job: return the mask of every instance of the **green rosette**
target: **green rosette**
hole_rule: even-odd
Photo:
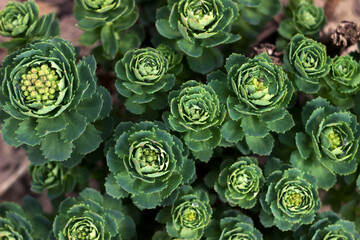
[[[260,222],[266,227],[276,226],[278,228],[283,231],[295,230],[302,225],[309,224],[313,222],[317,212],[320,208],[321,204],[318,192],[318,188],[317,181],[315,177],[300,170],[295,168],[287,168],[273,171],[266,179],[265,187],[260,197],[260,201],[262,208],[260,212]]]
[[[329,73],[323,79],[325,80],[325,84],[323,84],[323,88],[318,94],[328,99],[331,103],[340,107],[343,109],[349,109],[355,106],[353,96],[359,91],[360,77],[360,67],[359,62],[354,59],[351,55],[346,55],[342,56],[336,56],[333,60],[330,69]]]
[[[126,206],[123,205],[121,200],[117,200],[107,195],[102,195],[94,189],[87,188],[80,193],[77,199],[73,198],[68,198],[61,202],[58,213],[54,220],[52,235],[55,239],[72,240],[81,240],[85,239],[92,240],[101,240],[120,239],[129,240],[134,238],[135,234],[135,225],[131,217],[126,214],[127,211]]]
[[[5,240],[47,240],[51,231],[51,224],[49,220],[44,217],[44,213],[41,204],[35,199],[26,195],[22,201],[23,203],[21,208],[17,203],[9,202],[3,202],[0,206],[0,239]]]
[[[156,48],[160,53],[168,62],[168,73],[176,75],[178,75],[182,72],[183,68],[183,64],[181,62],[183,58],[183,54],[180,52],[174,51],[169,45],[165,44],[159,44]]]
[[[356,230],[355,225],[353,222],[342,219],[335,213],[330,211],[326,211],[318,214],[316,218],[314,223],[310,226],[304,226],[297,230],[294,234],[294,240],[304,240],[308,239],[315,240],[351,240],[360,239],[360,234]]]
[[[254,207],[257,202],[259,195],[261,189],[264,184],[264,178],[261,170],[258,166],[256,158],[252,157],[239,157],[236,161],[232,160],[227,160],[222,162],[220,168],[220,172],[214,186],[215,191],[217,192],[221,200],[228,203],[233,207],[238,206],[242,208],[248,209]]]
[[[191,80],[184,83],[178,91],[173,91],[169,94],[170,112],[166,112],[163,116],[165,123],[166,121],[172,130],[183,133],[185,142],[196,158],[206,162],[211,158],[213,149],[220,144],[222,137],[220,127],[225,118],[226,112],[225,106],[221,104],[214,90],[210,86]]]
[[[120,42],[123,32],[135,24],[138,18],[139,14],[136,8],[134,0],[75,0],[74,13],[75,18],[78,20],[77,26],[84,31],[79,40],[80,43],[86,46],[94,45],[97,41],[101,40],[101,44],[104,56],[113,60],[120,49]]]
[[[61,163],[55,162],[50,162],[40,165],[30,165],[29,170],[33,180],[31,184],[31,189],[33,192],[40,193],[46,191],[49,198],[52,199],[72,190],[76,183],[74,175],[73,177],[74,172],[72,170],[61,165]]]
[[[239,14],[239,10],[236,4],[230,0],[186,0],[176,1],[170,0],[167,6],[158,9],[156,20],[156,27],[161,36],[166,38],[175,40],[178,46],[184,53],[188,55],[188,61],[191,69],[200,73],[206,73],[212,70],[217,66],[221,66],[222,60],[222,56],[220,52],[213,47],[223,44],[233,43],[241,38],[237,35],[230,33],[231,28],[231,24],[235,21]]]
[[[302,114],[302,121],[305,128],[303,132],[298,132],[295,137],[297,149],[291,154],[290,161],[296,167],[312,174],[317,177],[319,184],[319,188],[328,189],[334,185],[336,181],[336,175],[348,175],[356,171],[357,167],[358,150],[359,142],[359,126],[355,116],[349,112],[342,111],[332,106],[322,98],[318,98],[309,102],[303,107]]]
[[[236,143],[241,146],[240,149],[247,149],[259,155],[269,155],[272,150],[274,142],[271,132],[282,133],[286,132],[294,126],[294,121],[286,108],[293,94],[293,87],[282,68],[274,64],[267,54],[256,55],[253,59],[249,59],[240,54],[233,54],[227,59],[225,67],[227,71],[227,75],[219,71],[214,72],[206,76],[210,86],[216,91],[221,102],[226,104],[229,116],[221,128],[222,134],[227,141]]]
[[[51,161],[58,161],[70,167],[78,164],[84,156],[98,148],[106,134],[101,133],[97,128],[102,126],[100,120],[105,120],[111,110],[111,97],[106,89],[97,85],[95,75],[96,63],[93,57],[82,58],[76,66],[75,50],[69,42],[60,38],[34,42],[19,51],[7,56],[2,62],[3,66],[0,71],[0,105],[5,114],[1,114],[2,130],[2,137],[7,144],[17,147],[22,146],[27,150],[29,159],[33,164],[38,165]],[[111,128],[111,122],[106,121],[107,126]]]
[[[310,38],[314,39],[318,39],[320,32],[326,23],[326,17],[323,8],[317,7],[312,4],[302,4],[297,7],[296,11],[294,11],[292,15],[282,21],[281,21],[278,32],[282,38],[279,38],[276,43],[279,48],[282,49],[286,47],[286,45],[291,38],[298,33]]]
[[[213,219],[209,228],[205,232],[206,240],[262,240],[263,237],[259,230],[255,228],[252,219],[247,216],[240,213],[235,212],[231,215],[228,210],[221,215],[226,215],[220,219],[220,221]]]
[[[114,197],[119,198],[130,195],[135,205],[142,209],[154,208],[159,205],[163,206],[170,205],[174,200],[178,193],[178,189],[181,185],[189,183],[194,176],[195,172],[194,162],[187,158],[187,153],[181,141],[176,137],[170,134],[164,123],[156,122],[143,122],[135,124],[129,122],[120,124],[115,131],[112,141],[108,143],[109,149],[107,152],[107,161],[110,171],[105,184],[107,193]]]
[[[135,49],[129,50],[122,59],[117,62],[115,69],[116,75],[117,75],[116,88],[119,93],[126,98],[125,105],[127,110],[135,114],[142,114],[147,110],[159,110],[165,108],[168,103],[167,98],[168,92],[173,86],[175,82],[175,78],[174,75],[168,72],[169,66],[168,60],[156,49],[148,47],[149,48]]]
[[[21,3],[13,1],[8,2],[4,9],[0,10],[0,35],[6,37],[10,37],[10,40],[0,42],[0,47],[6,48],[10,53],[26,46],[25,45],[29,42],[39,39],[54,37],[59,35],[59,23],[55,19],[55,13],[50,13],[39,18],[39,8],[33,0],[28,0],[28,1]]]
[[[166,230],[169,235],[177,239],[198,240],[202,238],[204,231],[210,224],[212,214],[212,210],[210,205],[208,196],[206,192],[202,190],[194,190],[189,186],[185,186],[181,188],[180,193],[173,204],[171,206],[161,209],[157,216],[156,220],[161,223],[166,224]]]
[[[300,34],[298,34],[291,38],[290,42],[287,47],[284,54],[284,69],[289,75],[290,80],[294,81],[297,89],[305,93],[312,94],[318,92],[320,88],[320,84],[319,80],[327,75],[330,70],[331,62],[331,58],[327,56],[326,49],[324,45],[314,40],[307,38]]]

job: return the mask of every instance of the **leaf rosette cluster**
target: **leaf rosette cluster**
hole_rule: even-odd
[[[337,214],[333,212],[326,211],[318,214],[314,223],[310,226],[304,226],[295,232],[294,237],[297,240],[303,240],[307,239],[318,240],[323,240],[327,239],[332,240],[351,240],[360,239],[360,236],[355,227],[354,223],[346,220],[341,219]]]
[[[310,38],[317,39],[321,30],[326,23],[326,17],[323,8],[317,7],[312,4],[302,4],[293,12],[293,16],[286,19],[281,22],[279,28],[279,34],[285,39],[289,40],[298,33]]]
[[[51,232],[51,224],[44,216],[43,210],[41,204],[35,199],[29,196],[25,196],[22,207],[12,202],[5,202],[0,205],[0,239],[5,240],[44,240],[49,238],[49,232]]]
[[[262,240],[263,237],[259,230],[255,228],[252,219],[240,213],[236,213],[236,215],[232,217],[230,213],[229,216],[221,217],[220,221],[213,219],[209,228],[205,232],[206,240],[236,240],[240,239],[249,240]]]
[[[298,169],[294,168],[282,169],[280,170],[276,170],[266,178],[264,190],[261,194],[260,201],[262,208],[260,215],[260,222],[266,227],[270,227],[274,225],[283,231],[295,230],[302,225],[312,223],[315,217],[316,213],[320,208],[321,203],[318,194],[318,188],[317,181],[315,177]]]
[[[205,230],[210,224],[212,213],[212,211],[207,193],[201,190],[194,190],[188,186],[181,187],[181,191],[174,203],[170,206],[162,209],[157,215],[156,220],[160,222],[166,224],[166,230],[169,235],[175,238],[185,239],[192,240],[199,240],[203,235]]]
[[[135,114],[141,114],[145,112],[147,108],[154,110],[162,109],[167,106],[167,93],[173,86],[175,82],[175,78],[173,74],[168,73],[169,65],[168,60],[157,50],[149,47],[147,48],[129,50],[121,60],[116,63],[115,71],[117,76],[116,87],[119,93],[126,98],[125,105],[129,111]]]
[[[348,109],[354,106],[354,101],[352,97],[354,95],[358,92],[359,88],[360,80],[360,67],[359,62],[354,59],[351,55],[347,55],[343,56],[336,56],[333,60],[330,69],[329,74],[324,77],[326,85],[326,90],[330,90],[326,96],[332,103],[344,109]],[[320,91],[320,95],[326,95],[322,94]]]
[[[14,38],[6,42],[5,41],[0,43],[0,47],[4,47],[11,51],[15,50],[26,45],[26,43],[40,38],[45,38],[57,36],[59,35],[59,25],[57,21],[54,21],[55,17],[55,13],[50,13],[39,18],[39,9],[35,2],[30,0],[23,3],[12,1],[8,2],[4,9],[0,11],[0,35],[5,37],[9,37]]]
[[[248,209],[254,207],[257,202],[259,195],[259,193],[265,181],[263,176],[262,171],[258,166],[256,158],[252,157],[239,157],[236,161],[232,160],[226,160],[222,162],[220,168],[220,172],[215,183],[214,188],[217,193],[222,201],[227,202],[232,206],[238,206],[242,208]]]
[[[176,40],[178,46],[183,52],[192,57],[196,58],[201,56],[203,52],[203,48],[209,48],[217,46],[221,44],[227,44],[239,40],[239,36],[230,33],[231,23],[235,21],[239,14],[239,10],[236,4],[230,0],[186,0],[176,1],[172,0],[168,2],[168,6],[158,9],[157,14],[156,27],[159,33],[166,38]]]
[[[114,58],[118,51],[118,44],[120,35],[118,34],[130,28],[137,21],[139,13],[136,8],[134,0],[75,0],[74,15],[78,21],[77,26],[84,31],[83,35],[80,37],[79,42],[84,45],[89,46],[94,44],[99,40],[101,40],[103,49],[106,57]]]
[[[319,80],[328,74],[330,70],[331,58],[327,56],[326,49],[324,45],[316,41],[299,34],[293,36],[285,51],[284,56],[284,67],[285,71],[289,74],[289,78],[294,81],[297,88],[301,91],[310,94],[316,93],[320,90],[320,85]]]
[[[332,106],[322,98],[318,98],[307,103],[303,108],[302,113],[302,122],[305,127],[304,132],[298,132],[295,137],[297,149],[291,155],[290,161],[296,167],[312,174],[317,177],[319,183],[319,187],[327,189],[333,186],[336,181],[336,174],[343,175],[348,175],[356,171],[357,167],[358,150],[360,133],[358,124],[355,116],[349,112],[342,111]]]
[[[129,122],[120,124],[115,131],[112,143],[108,144],[110,147],[107,153],[107,162],[111,173],[108,177],[106,183],[106,189],[108,194],[118,198],[130,195],[135,205],[142,209],[147,208],[154,208],[159,205],[165,206],[171,204],[174,200],[178,192],[177,188],[184,184],[188,184],[194,176],[195,172],[195,167],[193,161],[187,158],[187,153],[181,141],[176,137],[170,134],[165,125],[159,122],[143,122],[135,124]]]
[[[58,38],[49,40],[37,41],[5,58],[0,73],[1,92],[0,103],[3,110],[6,114],[2,114],[2,137],[9,145],[17,147],[23,145],[27,149],[30,161],[36,165],[51,161],[65,161],[70,166],[76,165],[84,155],[94,151],[102,141],[102,133],[96,129],[94,122],[105,118],[111,110],[111,99],[108,91],[104,88],[96,85],[95,73],[96,63],[92,57],[84,58],[75,66],[75,51],[73,47],[68,41]]]
[[[183,64],[182,66],[181,62],[183,58],[183,54],[179,52],[175,51],[169,46],[166,44],[159,44],[156,48],[160,53],[168,62],[168,73],[172,74],[177,75],[181,73],[183,69]]]
[[[75,185],[75,179],[73,175],[73,171],[72,170],[61,165],[61,163],[55,162],[50,162],[40,165],[30,165],[29,170],[33,180],[31,184],[31,189],[33,192],[40,193],[44,191],[48,191],[47,194],[50,199],[55,198],[63,194],[63,193],[71,191]]]
[[[225,67],[227,71],[227,75],[219,71],[211,73],[208,77],[209,84],[217,93],[221,102],[226,103],[230,118],[226,121],[222,127],[222,133],[225,139],[230,142],[237,142],[245,138],[246,147],[255,153],[262,155],[270,154],[272,149],[274,140],[270,132],[283,133],[290,129],[294,124],[292,117],[286,109],[293,93],[293,87],[282,68],[274,64],[267,54],[256,55],[253,59],[249,59],[240,54],[233,54],[227,59]]]
[[[135,225],[131,217],[126,214],[127,208],[122,204],[121,200],[117,200],[107,195],[102,195],[94,189],[87,188],[80,193],[77,199],[73,198],[66,198],[60,205],[58,214],[55,218],[53,228],[53,234],[55,239],[74,240],[81,240],[85,239],[92,240],[99,240],[122,239],[126,240],[133,239],[135,232]]]
[[[221,104],[214,90],[210,86],[191,80],[183,84],[179,90],[173,91],[169,94],[170,108],[170,112],[165,113],[163,117],[165,122],[167,122],[171,129],[184,134],[185,143],[192,151],[195,157],[199,158],[202,161],[207,161],[211,158],[213,149],[214,148],[219,145],[222,137],[220,127],[225,118],[226,112],[225,106]]]

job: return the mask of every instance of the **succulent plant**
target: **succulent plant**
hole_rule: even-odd
[[[266,179],[264,190],[261,194],[260,201],[262,208],[260,212],[260,221],[265,227],[269,227],[275,225],[282,231],[295,230],[301,226],[312,223],[321,204],[319,199],[317,181],[315,177],[296,168],[280,166],[274,169],[279,169],[272,172]]]
[[[213,148],[219,145],[222,137],[220,130],[220,127],[225,117],[226,111],[225,106],[220,103],[215,92],[211,87],[193,80],[191,80],[184,83],[179,91],[172,91],[169,96],[170,106],[170,112],[165,113],[163,116],[165,123],[166,121],[172,130],[184,133],[184,138],[185,142],[196,158],[198,158],[202,161],[207,161],[212,157]]]
[[[310,94],[316,93],[320,90],[320,85],[319,80],[327,75],[330,70],[331,62],[331,58],[327,56],[326,49],[324,45],[314,40],[307,38],[300,34],[298,34],[293,37],[288,45],[286,50],[284,54],[284,69],[289,75],[290,80],[294,82],[297,89],[303,92]]]
[[[202,238],[204,231],[210,224],[211,217],[212,215],[212,211],[207,193],[201,190],[193,190],[190,186],[185,186],[181,188],[180,193],[175,201],[172,205],[161,210],[158,214],[156,218],[160,223],[166,223],[166,230],[169,235],[177,239],[197,240]]]
[[[230,119],[225,120],[221,130],[225,139],[230,142],[237,142],[244,140],[242,144],[245,149],[247,148],[256,154],[267,155],[271,152],[274,140],[270,132],[284,133],[290,129],[294,124],[292,117],[286,109],[293,93],[293,87],[282,68],[274,64],[267,54],[256,55],[253,59],[249,59],[240,54],[233,54],[227,59],[225,67],[227,71],[227,75],[219,71],[214,72],[208,75],[209,84],[217,93],[221,102],[226,104]]]
[[[360,79],[360,68],[359,63],[353,57],[349,55],[343,56],[337,56],[333,58],[329,73],[324,77],[325,83],[323,87],[319,93],[322,97],[325,97],[330,100],[332,104],[336,105],[344,109],[348,109],[354,106],[354,101],[353,96],[357,93],[359,89]]]
[[[181,141],[176,137],[170,134],[165,125],[159,122],[143,122],[136,124],[128,122],[122,123],[116,128],[112,141],[108,144],[107,161],[111,174],[109,174],[105,185],[107,193],[116,198],[125,197],[130,195],[135,205],[142,209],[153,208],[160,205],[165,206],[171,204],[178,193],[178,189],[181,185],[189,183],[194,176],[195,172],[195,167],[193,161],[187,158],[187,153]]]
[[[77,26],[84,31],[83,35],[80,37],[79,42],[84,45],[89,46],[94,45],[97,41],[101,40],[101,44],[104,54],[107,58],[114,59],[119,50],[119,44],[121,33],[130,28],[137,21],[139,13],[136,8],[134,0],[122,1],[124,0],[75,0],[74,15],[78,21]]]
[[[173,86],[175,82],[175,78],[173,74],[168,73],[169,65],[168,61],[157,49],[147,47],[149,48],[135,49],[129,50],[121,60],[116,63],[115,71],[117,76],[116,87],[119,93],[126,98],[125,105],[127,110],[135,114],[142,114],[148,109],[157,110],[165,108],[168,104],[167,99],[167,93]]]
[[[302,170],[310,173],[317,177],[320,188],[328,189],[334,185],[336,181],[336,175],[348,175],[356,171],[357,167],[358,150],[359,142],[359,126],[355,116],[349,112],[342,111],[332,106],[325,100],[320,97],[307,103],[302,110],[302,121],[304,128],[304,132],[300,132],[296,133],[296,142],[297,150],[292,153],[290,160],[294,166]]]
[[[95,74],[96,63],[93,57],[84,58],[75,66],[75,50],[69,42],[60,38],[55,38],[50,40],[44,40],[31,43],[26,47],[6,57],[0,72],[1,92],[0,104],[4,112],[2,116],[2,137],[8,144],[16,147],[23,146],[28,152],[30,161],[37,165],[52,161],[60,161],[69,166],[73,166],[80,162],[83,156],[95,150],[102,141],[102,134],[96,128],[93,123],[98,120],[105,119],[111,110],[111,99],[107,89],[97,86]]]
[[[0,43],[0,47],[6,48],[7,50],[11,52],[25,46],[27,43],[38,39],[54,37],[59,35],[59,23],[55,19],[55,14],[51,13],[47,15],[43,15],[40,19],[39,16],[39,8],[33,0],[29,0],[24,3],[21,3],[13,1],[8,2],[4,9],[0,11],[0,35],[6,37],[11,37],[10,41],[3,41]]]
[[[217,192],[221,200],[228,203],[231,206],[238,206],[242,208],[248,209],[254,207],[258,200],[259,195],[260,191],[263,186],[265,181],[263,176],[262,171],[258,166],[256,158],[252,157],[241,157],[234,161],[230,159],[222,162],[220,168],[220,173],[219,173],[214,186],[215,191]]]
[[[87,188],[80,193],[78,198],[67,198],[61,203],[58,214],[55,218],[53,228],[53,235],[55,239],[74,240],[80,240],[85,239],[92,240],[96,240],[125,239],[123,240],[133,239],[135,234],[135,225],[131,217],[126,214],[126,207],[122,204],[121,200],[117,200],[107,195],[102,195],[94,189]]]

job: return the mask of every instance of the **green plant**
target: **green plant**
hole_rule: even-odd
[[[337,214],[333,212],[326,211],[318,214],[314,223],[310,227],[306,226],[301,227],[300,229],[296,231],[294,235],[295,239],[299,240],[308,239],[318,240],[329,239],[335,239],[354,240],[360,238],[360,234],[356,231],[354,223],[346,220],[341,219]]]
[[[292,38],[285,51],[284,56],[284,69],[289,75],[290,80],[294,81],[295,84],[298,90],[310,94],[319,92],[320,86],[319,79],[327,75],[330,70],[331,58],[327,56],[326,49],[324,45],[318,42],[308,38],[300,34],[297,34]]]
[[[53,234],[55,239],[74,240],[86,239],[93,240],[104,239],[102,240],[119,239],[132,239],[135,234],[135,225],[131,217],[126,214],[126,207],[122,204],[121,200],[117,200],[107,195],[102,196],[100,193],[93,189],[88,188],[82,191],[77,199],[73,198],[68,198],[63,201],[60,206],[58,215],[55,218],[53,228]]]
[[[214,187],[219,196],[222,201],[229,203],[230,206],[238,206],[242,208],[248,209],[254,207],[258,200],[259,195],[260,191],[264,184],[264,178],[261,170],[258,166],[256,158],[252,157],[239,157],[236,161],[232,160],[226,160],[222,162],[220,168],[220,172],[216,175],[218,176],[215,182]]]
[[[0,47],[5,48],[10,52],[12,52],[22,47],[25,47],[26,44],[34,40],[46,38],[54,37],[59,35],[59,24],[57,20],[55,20],[55,13],[50,13],[39,18],[39,8],[33,0],[29,0],[22,4],[14,1],[8,2],[4,9],[0,11],[0,35],[6,37],[10,37],[10,41],[4,41],[0,42]]]
[[[221,214],[225,216],[220,219],[220,221],[213,219],[209,228],[205,231],[206,240],[236,240],[240,239],[253,240],[262,240],[263,237],[259,230],[256,229],[252,220],[247,216],[237,212],[232,213],[228,211]]]
[[[220,103],[214,90],[210,86],[191,80],[183,84],[179,91],[173,91],[169,94],[170,112],[166,112],[163,116],[164,121],[169,125],[171,129],[184,134],[185,143],[192,152],[194,156],[202,161],[207,161],[212,157],[213,148],[219,145],[222,137],[220,127],[225,117],[226,111],[224,106]]]
[[[139,14],[135,6],[135,1],[133,0],[124,1],[120,0],[75,0],[74,15],[78,21],[77,26],[84,31],[83,35],[80,37],[79,42],[86,46],[94,45],[97,41],[101,40],[101,44],[104,56],[111,59],[114,59],[119,50],[119,44],[121,33],[130,28],[137,20]]]
[[[348,109],[354,106],[354,101],[353,96],[357,93],[359,89],[360,77],[360,69],[359,62],[349,55],[343,56],[337,56],[334,58],[330,67],[330,72],[324,78],[325,82],[323,89],[318,93],[322,96],[330,100],[332,104],[336,105],[344,109]]]
[[[271,174],[266,177],[265,187],[260,196],[260,201],[262,208],[260,211],[260,221],[266,228],[275,225],[282,231],[295,230],[303,225],[312,223],[321,204],[317,189],[318,189],[317,181],[315,177],[291,166],[283,165],[277,160],[274,159],[268,162],[272,171],[268,170]]]
[[[33,180],[31,184],[31,190],[35,192],[40,193],[46,190],[48,191],[48,198],[54,198],[59,196],[66,192],[70,191],[74,188],[75,182],[75,178],[72,170],[62,166],[60,163],[54,162],[50,162],[40,165],[30,165],[29,169]]]
[[[221,102],[226,104],[230,117],[226,120],[221,129],[224,137],[227,141],[240,144],[240,148],[245,152],[251,152],[262,155],[267,155],[272,151],[274,140],[270,132],[284,133],[293,127],[294,123],[292,117],[286,109],[293,93],[293,87],[282,68],[274,64],[267,54],[256,55],[253,59],[249,59],[240,54],[232,54],[227,60],[225,66],[227,71],[227,75],[219,71],[213,72],[206,77],[210,85],[217,93]]]
[[[166,224],[166,230],[169,235],[173,237],[178,238],[192,240],[196,240],[201,239],[204,233],[204,229],[206,229],[210,224],[211,217],[212,211],[209,201],[208,195],[203,191],[199,190],[195,190],[188,186],[181,187],[181,191],[177,198],[171,207],[162,208],[155,219],[160,222]]]
[[[28,152],[30,161],[34,164],[41,164],[51,161],[60,161],[69,166],[73,166],[79,163],[85,155],[95,150],[102,141],[102,133],[96,129],[94,122],[105,118],[111,110],[111,100],[108,91],[104,88],[96,85],[96,79],[95,75],[96,63],[92,57],[84,58],[75,66],[75,50],[69,42],[60,38],[33,42],[26,47],[6,57],[0,72],[1,93],[0,102],[4,114],[2,114],[2,137],[10,145],[18,147],[23,145]]]
[[[320,188],[328,189],[334,185],[336,181],[336,175],[348,175],[356,171],[357,165],[359,138],[360,134],[358,125],[355,116],[349,112],[340,111],[331,105],[325,100],[321,98],[317,98],[304,106],[301,117],[304,128],[304,132],[298,132],[295,137],[297,149],[291,155],[290,161],[296,167],[317,176]]]
[[[176,40],[178,47],[186,54],[190,56],[190,66],[194,71],[204,73],[208,72],[214,69],[214,62],[218,62],[217,58],[222,57],[220,53],[216,51],[213,47],[223,44],[228,44],[236,41],[241,38],[237,35],[230,33],[231,23],[235,21],[238,16],[239,9],[235,3],[230,0],[183,0],[179,1],[169,1],[168,6],[158,9],[157,14],[156,27],[159,33],[166,38]],[[197,60],[191,58],[197,58]],[[194,64],[195,62],[199,65]]]
[[[26,196],[23,200],[23,205],[21,207],[15,203],[9,202],[5,202],[0,205],[0,238],[6,240],[43,240],[48,239],[51,228],[51,224],[44,216],[43,210],[41,204],[32,197]]]
[[[135,49],[129,50],[121,60],[117,62],[115,69],[116,75],[117,75],[116,88],[119,93],[126,98],[125,103],[126,109],[135,114],[142,114],[148,109],[157,110],[165,108],[168,104],[167,99],[167,93],[173,86],[175,82],[175,78],[173,74],[168,73],[169,64],[167,59],[157,50],[152,48],[144,48],[140,49]]]
[[[282,38],[277,40],[277,46],[282,49],[286,47],[287,42],[295,35],[299,33],[309,38],[318,39],[321,29],[325,26],[326,22],[326,17],[323,9],[312,4],[300,4],[293,13],[293,15],[281,21],[279,28],[279,33]]]
[[[170,134],[164,124],[157,122],[142,122],[137,124],[129,123],[121,123],[116,129],[112,141],[108,144],[109,148],[107,152],[107,162],[111,173],[108,177],[105,185],[107,193],[117,198],[121,198],[130,195],[135,205],[142,209],[154,208],[159,205],[164,206],[171,204],[175,199],[178,192],[177,188],[184,184],[189,183],[194,176],[195,170],[193,161],[187,158],[187,152],[182,143],[178,138]]]

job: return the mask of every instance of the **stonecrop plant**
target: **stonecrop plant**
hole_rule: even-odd
[[[0,197],[7,186],[6,199],[14,199],[22,205],[12,202],[0,202],[0,239],[2,240],[360,240],[360,104],[360,54],[354,47],[360,47],[360,29],[353,22],[343,22],[334,32],[326,20],[334,21],[331,4],[343,5],[345,1],[327,1],[325,10],[318,6],[318,1],[304,0],[267,0],[79,0],[46,1],[45,6],[55,6],[56,12],[48,14],[42,8],[44,0],[35,1],[13,0],[5,3],[0,11],[0,49],[1,62],[0,69],[0,125],[2,140],[12,147],[25,150],[27,159],[12,159],[1,143],[0,168]],[[19,199],[10,194],[21,184],[29,196]],[[12,180],[27,169],[28,173],[21,176],[19,185],[11,185]],[[14,169],[13,164],[20,168],[6,179],[1,174]],[[69,31],[77,39],[71,43],[66,38]],[[66,7],[73,4],[73,13]],[[60,27],[68,30],[60,33]]]

